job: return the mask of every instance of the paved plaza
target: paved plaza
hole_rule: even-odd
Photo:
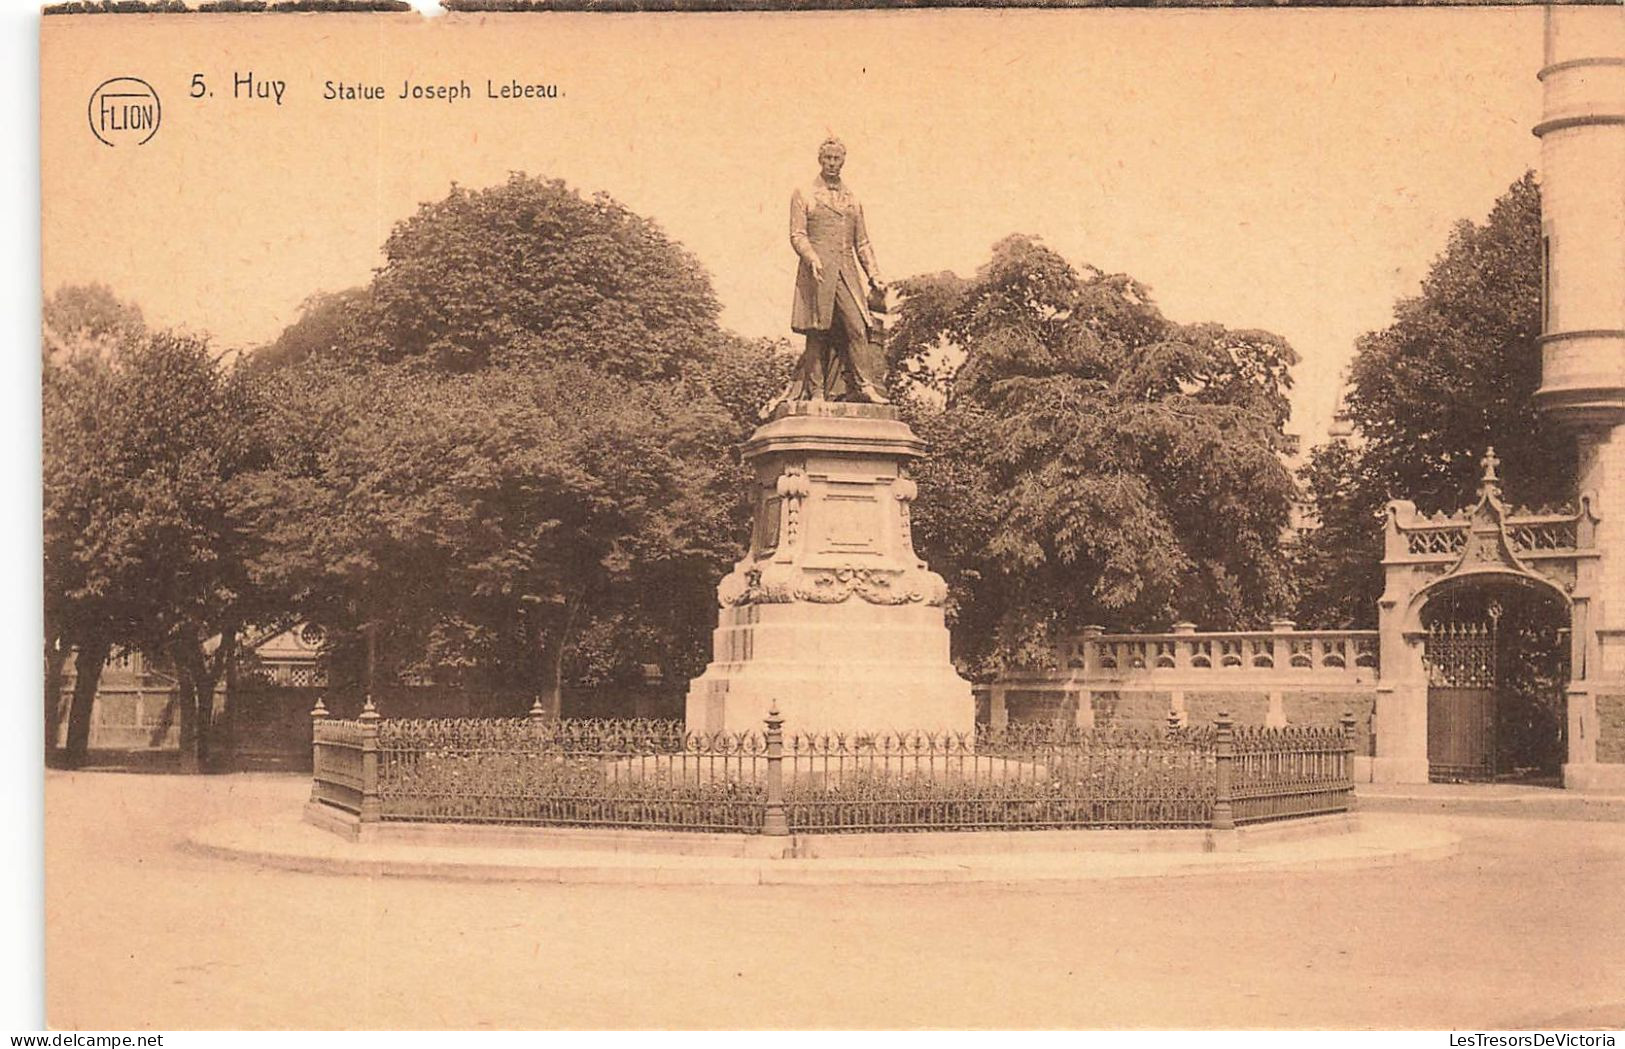
[[[1573,804],[1472,806],[1424,803],[1430,813],[1368,812],[1365,820],[1449,829],[1463,840],[1455,856],[1380,868],[1092,880],[1034,885],[656,887],[459,882],[296,873],[200,855],[181,846],[191,827],[227,819],[266,817],[299,804],[308,788],[301,776],[216,777],[50,772],[45,783],[48,1022],[66,1029],[692,1027],[1588,1027],[1625,1025],[1625,807]],[[1418,807],[1404,799],[1373,799],[1373,807]]]

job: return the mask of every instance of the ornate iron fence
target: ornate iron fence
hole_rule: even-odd
[[[1275,729],[1245,728],[1233,730],[1230,793],[1233,822],[1238,825],[1348,811],[1353,793],[1352,774],[1353,718],[1347,716],[1340,728],[1290,727]]]
[[[1212,733],[1179,731],[1175,733],[1117,731],[1083,732],[1071,727],[1027,725],[969,736],[897,735],[798,735],[785,742],[787,786],[783,799],[791,831],[813,833],[869,831],[1027,829],[1078,827],[1198,827],[1209,823],[1214,797]]]
[[[1068,726],[1026,725],[972,735],[894,734],[785,734],[775,712],[761,734],[687,734],[679,722],[516,719],[384,720],[370,706],[354,722],[329,719],[320,704],[314,713],[314,800],[356,814],[361,821],[461,822],[646,828],[771,834],[933,830],[1231,827],[1260,821],[1343,811],[1352,803],[1352,717],[1339,729],[1234,729],[1225,714],[1210,728],[1170,728],[1167,732],[1081,731]]]
[[[376,793],[376,777],[368,777],[363,770],[363,755],[367,737],[367,727],[357,721],[341,721],[328,718],[324,703],[319,699],[313,713],[313,780],[311,801],[323,803],[359,815],[362,811],[362,803],[369,790]]]
[[[380,819],[410,821],[512,823],[659,828],[713,831],[755,831],[762,824],[765,741],[760,734],[685,735],[679,723],[510,719],[472,720],[381,721],[378,734]]]

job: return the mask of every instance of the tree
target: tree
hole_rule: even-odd
[[[1285,466],[1288,370],[1297,357],[1284,341],[1269,333],[1170,323],[1156,308],[1146,287],[1125,276],[1078,269],[1033,238],[1011,236],[994,247],[992,261],[970,281],[943,275],[905,282],[901,322],[888,348],[896,371],[927,377],[943,400],[915,399],[910,412],[934,450],[921,467],[917,531],[930,561],[950,580],[961,660],[986,668],[1041,656],[1056,631],[1093,622],[1136,629],[1188,617],[1217,627],[1246,625],[1281,610],[1287,582],[1279,540],[1294,488]]]
[[[83,473],[97,462],[94,436],[87,431],[97,419],[97,405],[108,395],[107,363],[120,346],[145,335],[139,309],[122,302],[103,284],[61,287],[43,306],[42,407],[46,478],[43,613],[45,670],[44,679],[45,743],[48,750],[57,746],[65,665],[81,638],[102,632],[93,628],[98,618],[94,602],[86,602],[81,576],[73,561],[72,535],[53,525],[53,515],[63,515],[68,504],[87,502]],[[82,657],[89,665],[77,675],[75,703],[88,715],[106,653],[96,660],[93,647]]]
[[[706,355],[719,335],[719,308],[703,266],[652,223],[601,193],[586,199],[559,180],[543,180],[515,173],[503,185],[476,192],[455,185],[449,195],[398,225],[384,245],[386,261],[370,286],[377,327],[371,350],[384,360],[422,359],[450,372],[552,359],[581,361],[610,374],[639,379],[676,376],[683,361]]]
[[[501,186],[474,192],[459,187],[398,225],[385,246],[386,261],[367,288],[308,299],[297,322],[253,357],[274,416],[266,427],[273,462],[256,482],[255,507],[270,546],[254,567],[256,583],[325,625],[336,649],[356,649],[356,629],[378,622],[387,665],[474,664],[505,682],[532,684],[556,703],[562,676],[608,680],[650,661],[681,677],[703,659],[714,609],[714,579],[739,552],[751,512],[737,446],[757,423],[756,412],[786,381],[788,358],[781,343],[733,337],[716,325],[717,304],[704,268],[653,225],[602,194],[586,198],[557,182],[514,175]]]
[[[1538,186],[1532,171],[1508,188],[1483,223],[1459,222],[1424,280],[1419,294],[1396,304],[1393,324],[1358,339],[1344,407],[1357,434],[1350,450],[1316,449],[1304,474],[1323,527],[1307,538],[1298,557],[1300,581],[1299,620],[1318,625],[1372,625],[1380,581],[1381,510],[1389,499],[1410,499],[1426,512],[1455,511],[1472,500],[1486,447],[1497,448],[1509,498],[1533,506],[1560,504],[1572,497],[1574,462],[1572,443],[1536,410],[1533,396],[1540,379],[1540,204]]]
[[[114,647],[136,649],[173,665],[179,677],[182,749],[202,761],[208,761],[214,690],[244,618],[248,591],[242,568],[250,538],[236,500],[234,480],[253,460],[252,406],[239,383],[219,366],[201,340],[138,328],[133,311],[100,311],[98,316],[124,319],[100,330],[99,352],[64,356],[46,368],[43,406],[45,571],[47,631],[77,651],[77,678],[69,715],[68,760],[75,764],[86,756],[90,717],[102,666]],[[60,317],[73,303],[98,300],[75,291],[56,296],[46,309],[47,322],[60,334]]]
[[[248,366],[256,372],[298,363],[310,357],[344,355],[351,347],[372,343],[375,324],[370,288],[360,287],[334,293],[319,292],[309,297],[301,304],[299,317],[271,343],[260,348],[249,356]]]
[[[1317,518],[1315,526],[1296,539],[1292,553],[1297,599],[1294,615],[1299,624],[1327,629],[1369,628],[1375,625],[1376,606],[1384,586],[1381,565],[1384,554],[1381,521],[1388,489],[1366,475],[1367,465],[1359,451],[1346,441],[1332,441],[1314,448],[1298,474]]]
[[[328,364],[282,376],[282,407],[274,467],[258,477],[253,502],[270,546],[254,569],[260,584],[285,591],[304,581],[295,599],[328,624],[341,627],[376,622],[395,662],[474,662],[535,685],[556,713],[568,646],[588,614],[652,603],[693,600],[699,579],[710,586],[743,537],[733,527],[732,420],[715,400],[682,383],[627,383],[575,362],[516,370],[433,377]]]
[[[139,308],[119,300],[109,287],[99,284],[64,286],[46,300],[42,311],[44,348],[47,365],[62,366],[87,357],[104,358],[115,352],[119,345],[144,333],[145,327]]]

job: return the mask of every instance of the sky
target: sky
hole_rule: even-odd
[[[1497,196],[1537,162],[1541,15],[1538,8],[949,11],[684,15],[275,15],[46,19],[41,38],[42,260],[44,289],[98,280],[141,307],[150,323],[207,332],[223,350],[272,340],[311,293],[365,283],[391,227],[456,183],[482,188],[518,170],[609,193],[694,251],[713,277],[726,325],[747,335],[787,336],[794,261],[786,236],[790,191],[815,176],[817,144],[832,131],[848,143],[847,180],[861,198],[884,275],[975,270],[1004,235],[1035,234],[1074,262],[1137,277],[1170,318],[1276,331],[1300,352],[1293,429],[1312,443],[1323,436],[1356,337],[1389,322],[1396,299],[1412,294],[1459,219],[1483,220]],[[89,132],[87,99],[112,76],[141,76],[162,99],[161,127],[145,145],[104,146]],[[556,99],[487,99],[486,81],[556,84]],[[406,82],[470,85],[470,100],[397,99]],[[323,98],[326,82],[381,86],[384,100],[356,103]],[[283,81],[282,98],[232,97],[235,79],[251,72],[257,84]]]

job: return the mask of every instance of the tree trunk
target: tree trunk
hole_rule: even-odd
[[[182,689],[182,766],[187,771],[214,771],[214,756],[221,752],[214,719],[215,693],[225,667],[235,651],[235,629],[229,628],[222,633],[220,645],[211,659],[204,651],[201,643],[194,641],[178,642],[170,647]]]
[[[221,651],[223,660],[224,694],[216,748],[220,771],[229,771],[235,767],[237,758],[236,719],[236,703],[238,688],[237,676],[238,662],[237,657],[236,632],[233,627],[223,633]]]
[[[179,716],[180,771],[188,773],[198,772],[198,761],[200,726],[196,676],[182,645],[174,645],[171,652],[177,679],[177,703]]]
[[[111,650],[111,645],[103,636],[80,640],[75,657],[76,677],[69,714],[66,761],[67,767],[76,768],[82,765],[87,757],[92,714],[103,668]]]
[[[47,755],[57,749],[61,727],[62,705],[62,691],[66,661],[71,651],[61,638],[48,638],[44,650],[45,666],[44,689],[44,740]]]
[[[231,728],[229,724],[229,711],[223,710],[217,724],[215,717],[215,693],[229,665],[237,655],[237,627],[225,627],[219,638],[219,647],[212,656],[204,651],[202,641],[178,641],[169,647],[180,683],[180,765],[188,771],[219,771],[218,762],[228,763],[231,758]]]
[[[541,706],[548,717],[557,721],[562,715],[562,668],[569,637],[580,602],[578,597],[573,596],[566,599],[554,623],[543,630],[542,636],[539,640],[542,660],[540,691]]]
[[[235,626],[228,626],[222,630],[220,643],[212,657],[203,662],[203,674],[199,682],[200,710],[206,747],[199,756],[209,758],[208,771],[229,771],[234,755],[234,713],[231,707],[231,669],[235,662],[237,634]],[[218,717],[215,713],[215,700],[223,677],[227,684]]]

